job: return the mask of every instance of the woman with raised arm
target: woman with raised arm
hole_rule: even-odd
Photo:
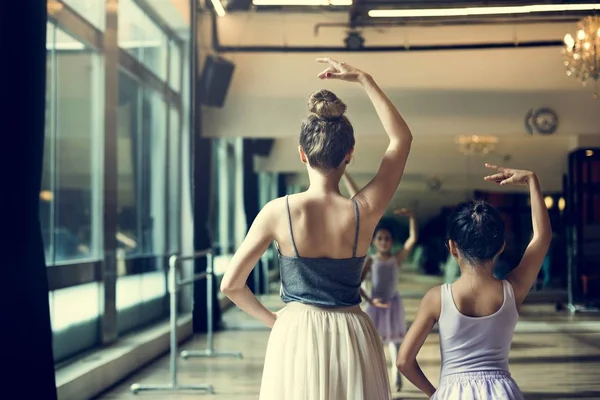
[[[335,79],[360,84],[371,100],[389,138],[389,143],[376,176],[350,200],[340,194],[339,184],[346,166],[352,156],[355,142],[353,128],[345,114],[346,106],[336,95],[325,89],[312,94],[308,103],[309,113],[301,127],[298,148],[300,159],[306,166],[310,181],[308,191],[271,201],[259,213],[242,244],[231,261],[221,285],[222,291],[243,310],[272,328],[267,349],[260,396],[261,400],[327,400],[348,399],[389,400],[391,396],[381,341],[369,317],[359,308],[362,266],[376,225],[389,203],[401,180],[412,142],[411,132],[399,113],[371,76],[347,64],[328,58],[317,60],[329,66],[317,76],[323,80]],[[249,274],[272,241],[276,242],[279,252],[281,275],[281,298],[287,305],[277,313],[271,312],[260,303],[246,285]]]
[[[493,274],[494,263],[505,247],[505,230],[504,223],[499,213],[493,206],[481,201],[466,202],[458,206],[450,217],[448,227],[448,246],[451,254],[456,259],[461,271],[461,277],[453,283],[436,287],[429,290],[423,299],[414,321],[406,335],[399,352],[397,364],[403,375],[428,396],[437,400],[469,399],[474,400],[523,399],[520,389],[510,375],[508,358],[515,327],[518,319],[517,308],[521,305],[537,277],[550,243],[552,232],[548,212],[544,202],[537,176],[529,171],[503,168],[486,164],[495,174],[486,176],[485,180],[502,184],[528,185],[530,194],[533,237],[517,267],[503,280],[496,279]],[[436,322],[438,322],[442,362],[441,377],[437,390],[423,373],[415,359],[427,336]]]

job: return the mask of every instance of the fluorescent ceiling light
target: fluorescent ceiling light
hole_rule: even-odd
[[[575,11],[587,11],[600,10],[600,5],[592,4],[552,4],[547,5],[531,5],[515,6],[493,7],[484,7],[449,8],[429,9],[407,9],[385,10],[371,10],[367,13],[371,17],[378,18],[404,17],[402,18],[427,17],[468,16],[477,15],[523,14],[530,13],[558,12]]]
[[[213,7],[215,10],[218,16],[222,17],[225,16],[226,13],[224,8],[221,2],[221,0],[211,0]]]
[[[253,0],[253,4],[257,6],[347,6],[352,5],[352,0]]]

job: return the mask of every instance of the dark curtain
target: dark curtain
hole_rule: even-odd
[[[51,326],[48,299],[48,284],[39,217],[39,198],[43,157],[45,114],[46,46],[46,0],[0,1],[0,51],[6,57],[1,64],[0,75],[3,79],[1,117],[4,129],[3,143],[0,147],[2,192],[0,208],[3,231],[7,233],[0,242],[2,258],[2,311],[0,315],[2,334],[0,357],[4,366],[2,377],[1,397],[6,399],[31,398],[48,400],[57,399],[55,384]]]

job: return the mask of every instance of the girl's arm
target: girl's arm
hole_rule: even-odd
[[[358,188],[355,182],[351,176],[346,172],[345,172],[343,176],[343,180],[346,187],[349,193],[351,198],[353,198],[357,193],[359,189]]]
[[[412,383],[429,397],[433,396],[436,389],[423,373],[416,359],[417,355],[431,330],[439,318],[441,307],[441,289],[439,286],[429,290],[425,295],[418,310],[414,321],[410,327],[400,347],[396,364],[401,373]]]
[[[241,309],[269,327],[273,327],[277,315],[265,308],[258,300],[246,284],[249,275],[265,251],[275,238],[272,227],[276,225],[276,217],[278,209],[275,200],[267,204],[260,212],[253,223],[245,239],[231,260],[221,283],[221,291],[228,297]]]
[[[418,239],[418,232],[416,218],[413,212],[405,209],[393,210],[395,215],[409,216],[409,235],[408,239],[404,243],[403,249],[396,254],[396,258],[398,266],[401,267],[403,263],[408,257],[412,251]]]
[[[371,268],[372,262],[372,260],[369,256],[365,261],[362,272],[361,279],[361,283],[360,291],[361,297],[370,303],[372,302],[372,300],[369,295],[365,292],[362,286],[362,283],[365,281],[368,274]]]
[[[326,63],[330,66],[318,76],[322,79],[338,79],[357,82],[361,84],[371,101],[377,113],[389,140],[389,144],[376,175],[364,188],[357,193],[357,198],[369,214],[379,217],[383,215],[397,189],[404,172],[412,141],[412,135],[408,126],[394,105],[370,75],[347,64],[339,62],[330,58],[319,58],[318,62]]]
[[[533,231],[533,236],[518,266],[508,275],[507,279],[513,287],[518,306],[522,303],[530,290],[538,275],[544,259],[547,253],[552,237],[552,229],[548,212],[544,202],[538,178],[533,172],[523,170],[509,169],[498,167],[494,165],[486,164],[486,167],[500,171],[493,175],[485,177],[485,180],[494,181],[502,185],[508,184],[523,185],[527,185],[529,189],[531,201],[531,212]]]

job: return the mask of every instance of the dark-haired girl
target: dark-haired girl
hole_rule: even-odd
[[[458,262],[461,272],[460,278],[453,283],[435,287],[427,292],[401,346],[397,361],[397,365],[402,374],[432,399],[443,400],[465,399],[476,400],[518,400],[523,398],[519,388],[509,373],[508,356],[518,316],[517,309],[524,300],[537,277],[550,243],[552,232],[549,218],[537,176],[530,171],[502,168],[486,163],[486,167],[497,171],[483,179],[503,185],[512,184],[527,185],[530,191],[533,237],[519,265],[503,280],[496,279],[493,274],[493,265],[505,246],[505,227],[499,212],[489,204],[477,201],[466,202],[456,208],[450,218],[448,226],[448,246],[451,254]],[[438,325],[442,363],[440,383],[437,390],[426,377],[416,361],[416,357],[426,338],[437,321]]]
[[[222,291],[240,308],[272,328],[265,359],[260,396],[260,400],[336,400],[346,399],[390,400],[391,394],[381,340],[369,317],[360,309],[360,289],[362,268],[375,227],[385,211],[401,180],[411,145],[412,135],[404,120],[370,75],[346,64],[332,59],[318,59],[329,66],[317,76],[324,80],[341,80],[360,84],[371,100],[390,141],[376,176],[350,200],[342,195],[339,188],[340,180],[353,153],[355,143],[353,127],[345,114],[346,106],[336,95],[325,89],[312,94],[309,100],[309,112],[300,129],[298,155],[307,168],[310,184],[307,191],[271,201],[261,211],[254,221],[244,241],[232,259],[221,285]],[[280,258],[281,296],[287,306],[277,313],[267,310],[246,286],[248,276],[272,241],[277,243]]]

